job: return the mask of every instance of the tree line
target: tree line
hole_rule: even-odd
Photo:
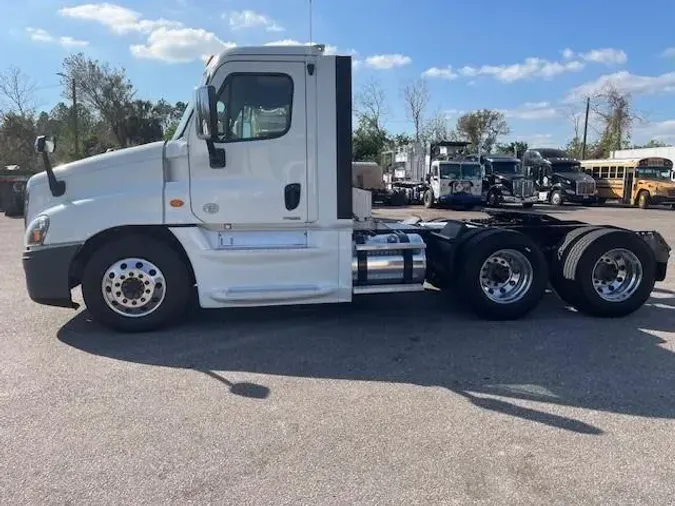
[[[170,103],[162,99],[155,102],[138,98],[136,89],[123,69],[78,53],[67,56],[62,62],[60,75],[63,99],[49,111],[40,110],[35,106],[39,89],[17,66],[0,73],[0,167],[7,165],[34,166],[36,158],[33,147],[35,137],[40,134],[55,136],[58,147],[55,157],[57,163],[72,161],[114,149],[143,144],[171,137],[186,107],[184,102]],[[472,150],[520,155],[529,147],[526,142],[499,143],[511,130],[503,111],[492,109],[481,109],[462,114],[452,126],[442,111],[429,111],[430,95],[426,80],[418,79],[403,86],[400,93],[406,116],[412,128],[410,133],[392,132],[385,126],[390,107],[384,92],[376,79],[366,82],[355,95],[355,126],[353,134],[353,155],[355,160],[380,162],[382,152],[411,143],[459,140],[471,142]],[[585,145],[586,158],[600,158],[609,156],[611,150],[629,147],[633,124],[641,119],[633,109],[631,97],[610,86],[589,99],[594,119],[589,128],[589,137],[595,137]],[[573,107],[567,114],[573,128],[573,136],[563,147],[572,156],[581,158],[583,153],[583,129],[584,111]],[[654,140],[645,145],[651,147],[665,145]]]
[[[368,161],[380,161],[382,152],[415,142],[427,143],[445,140],[470,142],[473,152],[508,154],[520,157],[528,148],[527,142],[519,141],[500,143],[500,139],[510,134],[511,130],[503,111],[492,109],[482,109],[468,112],[457,118],[454,128],[450,125],[447,115],[440,111],[428,112],[430,95],[425,79],[419,79],[404,86],[400,91],[407,120],[412,124],[412,134],[392,133],[384,127],[389,110],[384,92],[377,81],[370,81],[363,85],[356,95],[355,105],[356,123],[354,134],[353,156],[355,160]],[[585,153],[585,159],[610,157],[610,152],[617,149],[668,146],[654,139],[643,145],[631,144],[632,125],[643,120],[633,109],[631,96],[608,84],[599,92],[588,98],[590,112],[595,118],[588,124],[586,145],[584,150],[583,132],[585,113],[583,108],[571,107],[567,113],[573,127],[573,136],[562,148],[575,158],[581,159]]]
[[[171,137],[186,107],[184,102],[170,103],[162,99],[155,102],[138,98],[136,89],[127,76],[124,68],[115,68],[107,63],[87,57],[81,53],[67,56],[62,62],[60,75],[63,99],[50,110],[39,110],[36,106],[39,89],[30,78],[17,67],[11,67],[0,74],[0,167],[15,165],[31,168],[35,166],[34,141],[37,135],[47,135],[55,137],[58,149],[54,156],[56,163],[62,163],[102,153],[108,150],[143,144]]]

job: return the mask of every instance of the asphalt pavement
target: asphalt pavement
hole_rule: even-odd
[[[90,321],[85,309],[77,311],[33,305],[26,294],[21,263],[22,220],[0,218],[0,301],[2,308],[0,367],[0,505],[68,504],[389,505],[470,504],[672,504],[675,486],[675,255],[667,281],[658,284],[649,303],[631,317],[611,321],[584,317],[566,307],[550,293],[534,313],[521,321],[498,324],[476,320],[436,291],[408,295],[367,297],[348,305],[196,312],[187,322],[170,330],[142,335],[115,334]],[[556,216],[641,229],[657,229],[675,246],[675,211],[567,207]],[[404,217],[411,215],[467,217],[482,214],[416,209],[378,210],[381,215]]]

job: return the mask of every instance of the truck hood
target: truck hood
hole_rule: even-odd
[[[56,178],[66,183],[66,190],[63,196],[54,197],[49,190],[46,171],[32,176],[27,185],[30,203],[30,217],[39,212],[57,205],[77,202],[114,200],[123,206],[127,200],[136,201],[144,199],[148,202],[156,198],[161,199],[164,178],[163,169],[163,158],[164,142],[160,141],[140,146],[118,150],[62,165],[54,168]]]
[[[162,160],[164,141],[158,141],[152,143],[118,150],[94,156],[54,167],[55,176],[59,179],[68,180],[86,173],[123,166],[132,166],[153,160]],[[47,175],[44,171],[31,177],[31,185],[47,184]]]
[[[559,177],[572,181],[579,182],[579,181],[586,182],[591,182],[595,180],[589,175],[585,173],[571,172],[561,172],[555,171],[555,166],[553,174]]]

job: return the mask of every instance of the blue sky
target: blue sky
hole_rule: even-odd
[[[531,0],[465,2],[459,3],[436,0],[403,1],[397,5],[383,0],[313,0],[314,40],[341,54],[352,54],[356,65],[354,77],[356,91],[366,81],[377,80],[387,94],[388,111],[386,126],[393,132],[412,130],[405,116],[400,90],[405,83],[423,76],[428,80],[431,97],[428,112],[443,111],[453,125],[458,114],[482,107],[504,110],[512,130],[510,138],[541,145],[564,144],[574,134],[570,114],[582,111],[584,94],[598,90],[607,81],[633,94],[634,108],[645,120],[634,127],[633,140],[641,143],[653,138],[675,143],[675,3],[671,0],[649,0],[639,3],[575,0],[536,3]],[[188,100],[202,73],[201,57],[233,44],[298,43],[308,42],[308,0],[124,0],[104,2],[40,0],[4,1],[0,24],[0,69],[16,64],[38,84],[39,106],[49,110],[60,98],[57,75],[62,58],[75,50],[126,68],[142,99]]]

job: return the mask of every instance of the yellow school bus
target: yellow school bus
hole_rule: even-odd
[[[596,180],[599,204],[611,200],[617,200],[630,205],[636,205],[644,209],[652,205],[661,205],[666,204],[675,207],[675,179],[673,169],[673,162],[669,159],[661,157],[651,157],[647,158],[601,159],[581,161],[582,169]]]

